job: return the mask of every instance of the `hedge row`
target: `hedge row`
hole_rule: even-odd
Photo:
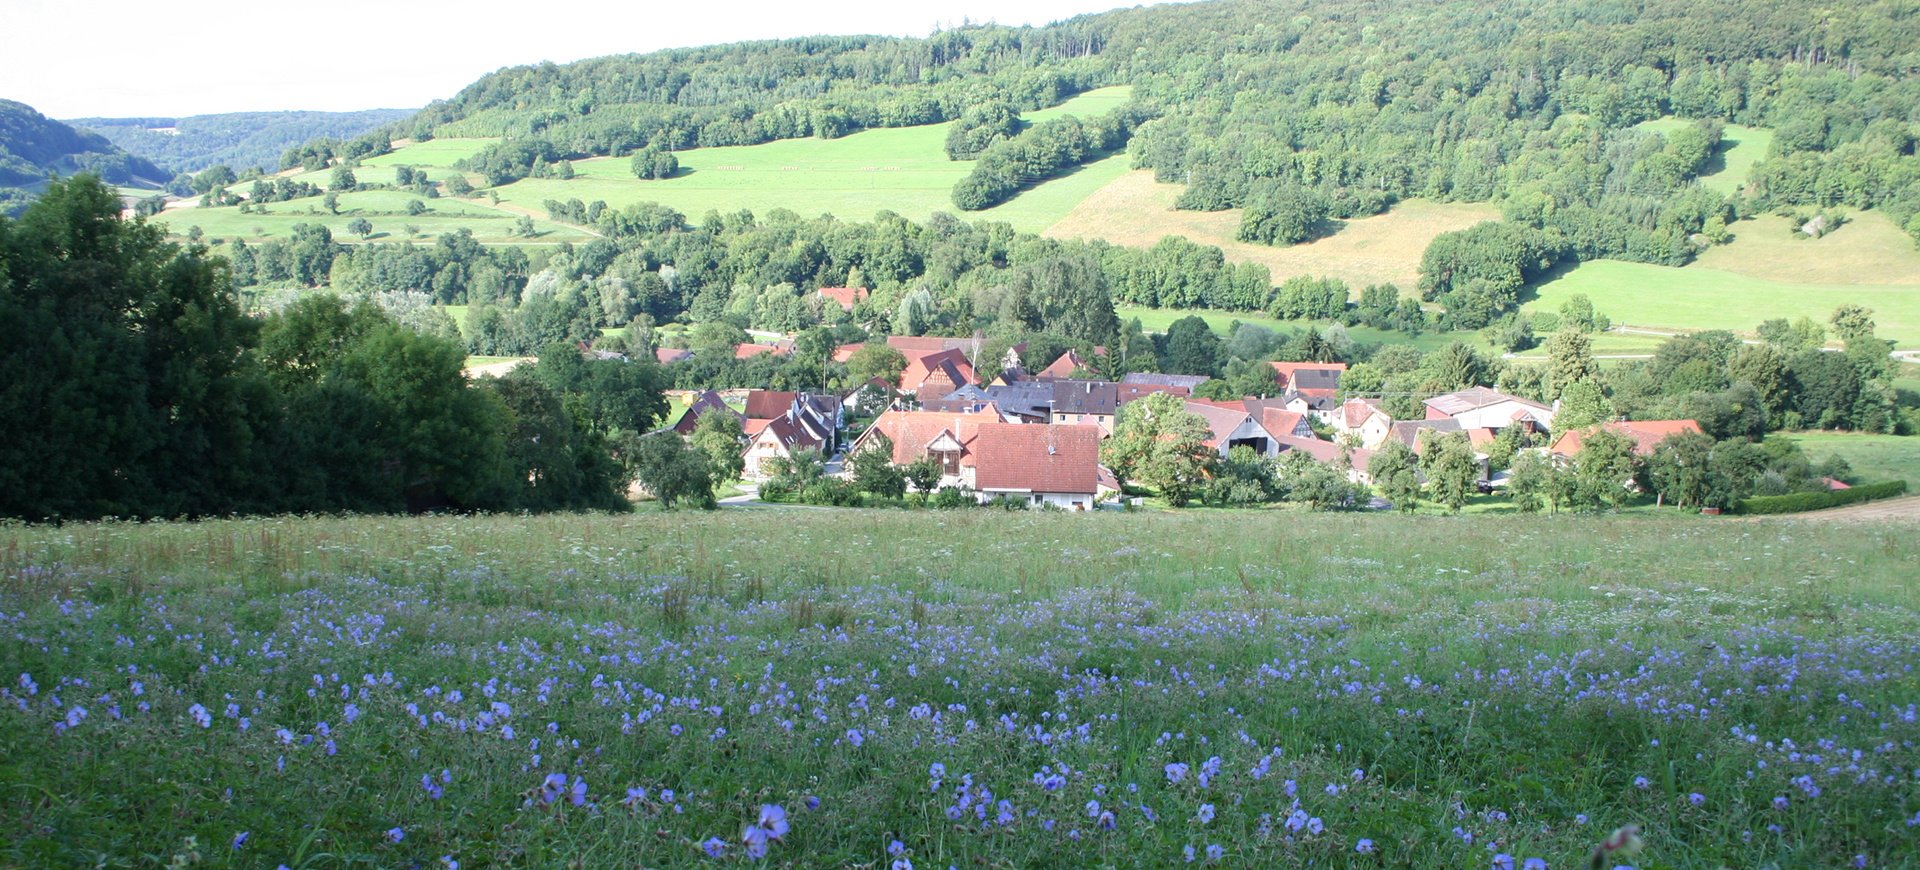
[[[1815,510],[1903,494],[1907,491],[1907,483],[1904,479],[1832,491],[1797,493],[1787,495],[1749,498],[1738,501],[1733,506],[1733,513],[1754,515],[1791,513]]]

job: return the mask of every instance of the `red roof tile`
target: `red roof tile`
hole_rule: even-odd
[[[1605,424],[1605,428],[1627,436],[1635,442],[1634,454],[1645,456],[1653,453],[1659,442],[1672,435],[1687,432],[1699,433],[1703,431],[1695,420],[1659,420],[1655,421],[1618,421]],[[1565,431],[1554,441],[1549,449],[1550,453],[1571,456],[1579,451],[1582,438],[1597,431],[1596,427]]]
[[[1095,493],[1098,488],[1098,455],[1099,431],[1091,427],[1021,424],[988,423],[978,426],[973,446],[977,489],[1064,493]]]

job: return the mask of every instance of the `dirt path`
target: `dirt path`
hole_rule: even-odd
[[[1792,519],[1819,522],[1833,522],[1920,521],[1920,494],[1898,498],[1882,500],[1806,513],[1773,515],[1764,519]]]

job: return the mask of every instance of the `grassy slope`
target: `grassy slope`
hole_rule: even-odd
[[[1676,268],[1603,260],[1587,262],[1566,270],[1536,288],[1538,297],[1524,308],[1555,310],[1574,292],[1589,295],[1596,308],[1620,324],[1658,328],[1685,329],[1723,328],[1750,331],[1767,318],[1808,316],[1823,323],[1838,305],[1855,302],[1873,308],[1881,336],[1895,340],[1899,348],[1920,347],[1920,285],[1848,285],[1776,282],[1698,266]]]
[[[1838,455],[1847,460],[1856,479],[1864,484],[1904,478],[1911,486],[1920,487],[1920,438],[1906,436],[1827,432],[1803,432],[1788,434],[1812,458],[1819,460],[1831,454]]]
[[[971,170],[971,162],[949,161],[943,150],[947,124],[868,130],[830,141],[814,138],[784,140],[751,146],[694,149],[675,153],[683,170],[674,178],[644,182],[632,176],[627,158],[599,158],[575,162],[576,177],[568,181],[528,179],[498,188],[504,203],[537,210],[545,200],[603,200],[615,207],[646,201],[661,202],[697,220],[709,210],[766,212],[785,207],[807,218],[827,212],[845,220],[867,220],[883,208],[919,221],[936,211],[959,212],[951,203],[951,187]],[[1093,192],[1125,171],[1125,155],[1116,155],[1028,191],[996,209],[965,214],[970,219],[1004,220],[1025,231],[1037,232],[1052,225]],[[1026,114],[1029,122],[1069,114],[1091,117],[1108,111],[1126,100],[1131,88],[1115,87],[1088,92],[1052,109]]]
[[[1122,305],[1115,308],[1122,321],[1138,317],[1147,332],[1164,332],[1173,321],[1189,316],[1200,316],[1220,337],[1228,336],[1234,321],[1264,326],[1277,331],[1326,326],[1327,322],[1279,320],[1256,313],[1176,309],[1158,309]],[[1502,354],[1476,332],[1429,332],[1410,339],[1404,334],[1378,330],[1362,325],[1347,328],[1349,335],[1358,342],[1374,343],[1410,344],[1424,351],[1436,350],[1456,341],[1464,341],[1485,354],[1497,356]],[[1593,335],[1594,353],[1602,355],[1633,355],[1652,354],[1664,337],[1610,332]],[[1544,349],[1535,349],[1523,353],[1521,362],[1546,362]]]
[[[1403,201],[1384,215],[1341,222],[1337,233],[1307,244],[1278,248],[1239,242],[1234,237],[1240,222],[1240,209],[1212,213],[1172,210],[1184,185],[1155,183],[1149,170],[1124,173],[1080,203],[1045,233],[1056,238],[1103,238],[1116,244],[1147,248],[1168,235],[1182,236],[1194,242],[1221,247],[1230,261],[1267,264],[1276,282],[1299,274],[1339,277],[1358,290],[1373,283],[1393,283],[1410,292],[1417,283],[1417,265],[1428,242],[1441,232],[1463,229],[1481,221],[1500,219],[1497,207],[1481,204],[1443,204],[1417,200]]]

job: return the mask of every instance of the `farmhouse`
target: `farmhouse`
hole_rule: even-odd
[[[1386,413],[1381,400],[1355,398],[1343,402],[1327,421],[1332,427],[1336,436],[1351,438],[1363,448],[1376,449],[1388,439],[1393,421]]]
[[[656,360],[662,364],[684,361],[692,358],[692,352],[684,349],[660,348],[655,351]]]
[[[1046,368],[1034,375],[1037,379],[1048,380],[1068,379],[1077,371],[1093,369],[1073,349],[1069,349]]]
[[[736,359],[746,359],[763,354],[771,354],[784,357],[791,355],[791,349],[784,350],[776,345],[768,345],[749,343],[743,343],[735,346],[734,355]]]
[[[974,370],[965,353],[958,349],[950,349],[912,358],[901,377],[900,386],[903,391],[916,394],[923,401],[942,398],[960,387],[974,382]]]
[[[1219,402],[1203,400],[1189,400],[1185,406],[1188,411],[1197,414],[1206,420],[1211,434],[1206,443],[1224,457],[1233,447],[1246,446],[1264,456],[1274,456],[1279,452],[1271,433],[1239,402]]]
[[[763,480],[773,475],[771,461],[776,458],[790,460],[796,451],[807,449],[826,451],[827,443],[816,431],[793,418],[783,417],[761,421],[749,421],[751,431],[748,445],[744,452],[744,478],[752,480]]]
[[[1350,481],[1371,484],[1371,478],[1367,468],[1374,451],[1362,449],[1349,449],[1330,441],[1289,435],[1283,435],[1274,437],[1277,453],[1300,452],[1321,463],[1339,465],[1344,461],[1348,468],[1347,476]]]
[[[1331,397],[1337,393],[1341,377],[1348,367],[1344,363],[1278,362],[1271,362],[1271,366],[1275,369],[1279,390],[1283,393],[1295,393],[1315,397]]]
[[[1506,394],[1484,387],[1473,387],[1424,400],[1428,420],[1453,419],[1464,429],[1480,427],[1498,429],[1511,425],[1525,425],[1542,430],[1550,430],[1556,409],[1535,401]]]
[[[1020,498],[1035,504],[1046,503],[1069,509],[1090,509],[1099,492],[1098,444],[1101,431],[1091,426],[1002,423],[985,414],[959,414],[891,410],[881,415],[851,447],[852,454],[871,447],[882,434],[893,443],[892,460],[902,466],[930,457],[942,466],[940,484],[972,491],[983,501],[998,495]]]

